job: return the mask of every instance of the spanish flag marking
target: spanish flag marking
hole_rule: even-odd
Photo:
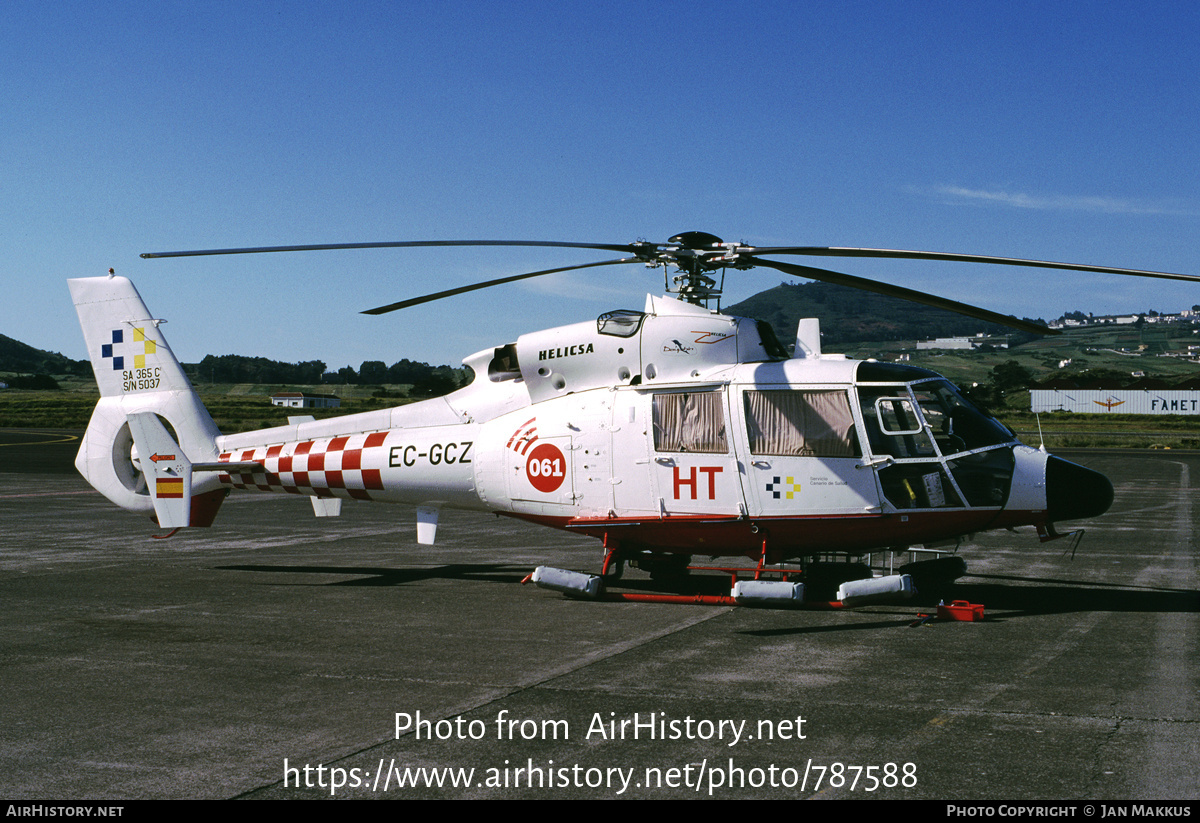
[[[166,498],[183,498],[183,478],[160,478],[156,480],[156,497],[161,499]]]

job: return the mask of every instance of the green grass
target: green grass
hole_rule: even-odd
[[[356,392],[336,392],[342,399],[341,407],[334,409],[301,409],[272,406],[268,398],[271,392],[259,392],[257,386],[252,389],[244,384],[235,384],[222,393],[222,386],[202,387],[199,394],[223,434],[277,426],[286,424],[289,416],[310,415],[318,419],[324,419],[373,410],[390,408],[417,401],[404,398],[374,398],[369,393],[379,387],[352,387]],[[329,387],[323,392],[320,387],[298,387],[290,390],[330,394]],[[339,389],[349,387],[333,387]]]
[[[1036,415],[1028,411],[1028,393],[1024,392],[1024,408],[1001,410],[998,418],[1017,433],[1022,442],[1035,446],[1044,443],[1049,451],[1058,448],[1140,448],[1200,449],[1200,416],[1174,415],[1139,416],[1135,415],[1097,414],[1093,415],[1064,412],[1055,412]]]
[[[219,384],[199,387],[199,394],[222,432],[231,433],[286,424],[288,416],[310,414],[319,419],[402,405],[415,400],[392,397],[378,398],[370,396],[384,387],[394,394],[407,392],[407,386],[267,386],[248,384]],[[49,428],[82,429],[86,427],[99,396],[94,381],[57,377],[62,389],[57,391],[0,390],[0,428]],[[291,409],[270,405],[269,396],[277,390],[303,391],[309,393],[336,394],[344,400],[338,409]]]
[[[7,389],[0,390],[0,427],[11,428],[56,428],[79,429],[85,428],[99,396],[94,379],[53,375],[61,388],[57,391],[38,391]],[[0,375],[0,381],[6,376]]]

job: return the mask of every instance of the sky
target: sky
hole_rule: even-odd
[[[366,250],[144,260],[147,251],[404,240],[513,239],[624,243],[697,229],[751,244],[882,247],[994,255],[1200,274],[1200,44],[1200,4],[1193,2],[624,2],[100,2],[0,3],[0,285],[0,334],[75,358],[87,356],[65,281],[115,271],[133,280],[180,360],[193,363],[209,353],[325,361],[332,370],[369,360],[450,363],[535,330],[592,319],[605,310],[642,307],[646,291],[662,293],[663,272],[632,264],[553,275],[374,317],[363,309],[481,280],[609,258],[611,253],[564,249]],[[786,258],[891,282],[1005,313],[1050,319],[1066,312],[1176,311],[1200,303],[1200,284],[950,263]],[[787,279],[772,269],[730,273],[725,306]]]

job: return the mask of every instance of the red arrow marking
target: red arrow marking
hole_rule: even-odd
[[[156,453],[151,455],[149,459],[156,463],[162,461],[172,461],[176,460],[176,456],[172,454],[173,455],[161,455]]]

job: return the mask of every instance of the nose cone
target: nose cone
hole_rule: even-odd
[[[1111,482],[1104,475],[1052,455],[1047,459],[1046,474],[1046,496],[1048,517],[1051,522],[1057,522],[1098,516],[1108,510],[1114,498],[1114,491]]]

